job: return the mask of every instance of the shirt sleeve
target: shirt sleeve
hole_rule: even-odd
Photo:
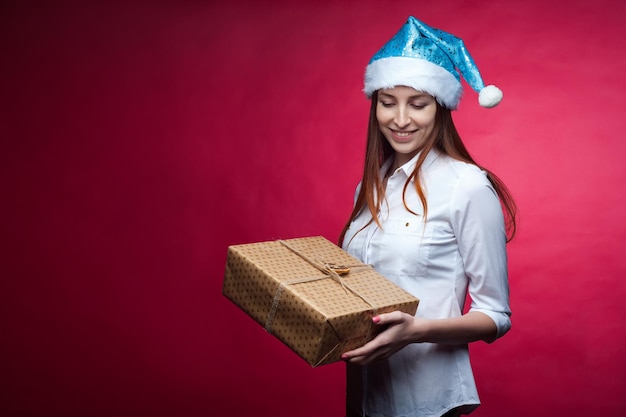
[[[353,199],[353,206],[357,205],[356,204],[357,199],[362,185],[362,182],[359,182],[356,187]]]
[[[471,301],[470,311],[478,311],[487,315],[495,322],[497,329],[496,339],[504,335],[511,328],[506,247],[506,234],[502,209],[499,198],[484,172],[473,166],[461,175],[453,194],[451,209],[452,226],[456,236],[465,271],[469,281],[468,289]]]

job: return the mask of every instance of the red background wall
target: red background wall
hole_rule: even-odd
[[[454,120],[477,160],[499,174],[509,185],[520,207],[519,237],[509,246],[513,317],[513,331],[493,345],[475,344],[471,352],[483,405],[475,416],[615,416],[626,411],[625,250],[625,102],[626,3],[616,0],[570,1],[430,2],[361,0],[357,1],[221,1],[39,2],[5,1],[0,8],[0,147],[1,199],[0,408],[4,415],[30,410],[32,416],[74,412],[87,415],[115,414],[340,416],[343,409],[343,363],[312,369],[220,295],[227,245],[318,234],[335,241],[349,211],[361,168],[368,104],[361,92],[363,70],[369,58],[411,14],[464,39],[487,81],[502,88],[506,98],[496,110],[480,109],[475,93],[468,89]]]

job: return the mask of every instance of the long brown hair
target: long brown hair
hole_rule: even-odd
[[[404,206],[410,212],[414,212],[407,206],[404,195],[413,177],[416,191],[424,209],[424,221],[426,221],[428,208],[426,198],[419,179],[419,173],[422,165],[428,153],[434,148],[440,152],[449,156],[454,159],[473,164],[485,171],[500,200],[505,218],[505,226],[507,234],[507,242],[512,240],[516,231],[516,216],[517,208],[511,194],[505,185],[495,174],[476,163],[467,150],[453,122],[450,109],[444,107],[437,102],[435,128],[431,136],[422,147],[414,170],[404,185],[403,200]],[[352,212],[339,237],[339,245],[343,245],[345,235],[351,223],[366,206],[372,217],[365,227],[375,221],[381,228],[378,218],[378,213],[385,198],[385,191],[380,172],[381,167],[386,160],[394,155],[394,151],[379,129],[376,113],[376,107],[378,103],[378,90],[372,94],[368,127],[366,153],[361,185]]]

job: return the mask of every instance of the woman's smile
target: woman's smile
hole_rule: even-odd
[[[413,133],[417,132],[418,130],[417,129],[408,131],[402,131],[391,129],[390,130],[392,135],[396,141],[401,142],[406,142],[410,140]]]

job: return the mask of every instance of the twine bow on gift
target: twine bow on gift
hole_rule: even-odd
[[[337,265],[332,263],[315,260],[295,248],[287,242],[283,240],[278,240],[278,242],[307,262],[317,269],[325,274],[325,276],[298,278],[281,282],[274,296],[272,305],[266,321],[265,330],[272,334],[272,325],[281,296],[286,286],[296,284],[315,281],[330,278],[340,284],[346,293],[351,293],[361,299],[370,306],[375,315],[377,307],[369,300],[350,286],[341,276],[350,273],[352,269],[356,268],[365,269],[371,269],[371,266],[362,264],[356,265]]]
[[[352,267],[363,267],[372,268],[368,265],[337,265],[333,263],[328,263],[312,259],[292,246],[284,240],[279,240],[278,242],[290,250],[316,268],[329,276],[341,285],[344,290],[349,291],[341,276],[349,273]]]

